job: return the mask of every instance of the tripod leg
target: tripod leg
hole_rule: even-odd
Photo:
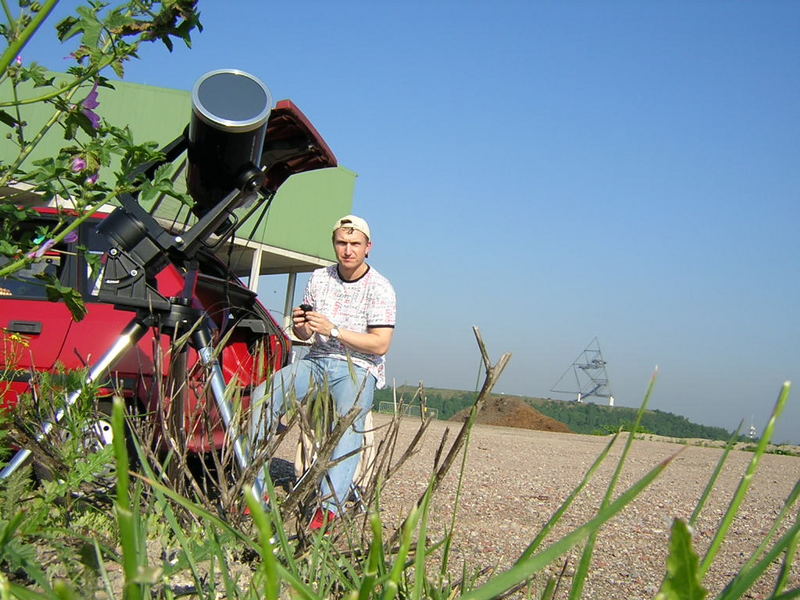
[[[211,387],[218,409],[232,441],[235,455],[240,468],[244,473],[250,464],[250,457],[241,435],[234,436],[231,430],[233,419],[233,411],[230,403],[225,396],[225,390],[226,386],[222,370],[214,354],[209,331],[206,327],[199,327],[192,333],[192,339],[203,365],[208,368]],[[259,500],[263,500],[265,496],[265,491],[259,478],[253,483],[253,492]]]
[[[112,346],[90,370],[86,380],[88,384],[95,382],[131,348],[136,345],[148,330],[148,324],[136,316],[126,327]],[[37,442],[41,440],[52,430],[55,423],[59,422],[65,414],[67,409],[77,401],[81,394],[81,390],[75,390],[66,398],[65,405],[56,412],[52,421],[45,421],[42,425],[42,430],[36,437]],[[31,454],[31,449],[20,449],[0,473],[0,479],[5,479],[24,463]]]

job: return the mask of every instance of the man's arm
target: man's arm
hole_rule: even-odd
[[[382,327],[368,328],[367,333],[359,333],[343,329],[339,329],[339,340],[347,347],[356,351],[380,355],[384,355],[388,352],[393,336],[394,328],[386,326]]]

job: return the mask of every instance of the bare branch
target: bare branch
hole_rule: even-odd
[[[485,369],[485,379],[477,398],[470,411],[469,415],[454,441],[442,464],[435,470],[429,487],[420,497],[417,502],[417,507],[421,506],[429,489],[431,494],[437,490],[441,482],[448,472],[456,458],[465,444],[467,437],[475,422],[477,415],[506,366],[511,357],[511,353],[504,353],[496,364],[492,365],[478,327],[473,327],[480,351],[483,358]],[[393,543],[397,540],[408,519],[408,518],[396,529],[391,539]]]

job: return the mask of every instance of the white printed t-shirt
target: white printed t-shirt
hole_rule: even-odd
[[[368,327],[394,327],[396,320],[396,298],[394,290],[388,279],[369,266],[365,274],[353,281],[345,281],[339,275],[337,264],[313,272],[304,293],[303,302],[312,306],[314,311],[324,314],[337,328],[366,334]],[[313,343],[308,354],[309,358],[318,357],[334,358],[346,360],[348,355],[353,363],[367,369],[376,379],[376,387],[380,389],[385,385],[385,356],[348,349],[338,340],[321,334],[315,334]]]

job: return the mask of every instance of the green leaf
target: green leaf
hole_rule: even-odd
[[[23,542],[23,535],[18,531],[25,518],[25,514],[21,510],[9,521],[0,521],[0,561],[10,572],[21,571],[40,585],[46,588],[47,584],[47,576],[37,560],[36,550],[34,546]]]
[[[27,69],[27,75],[34,81],[34,87],[45,87],[52,86],[55,79],[43,66],[35,62],[32,62]]]
[[[707,596],[708,592],[703,586],[698,566],[699,560],[692,547],[690,530],[684,521],[676,518],[673,523],[670,542],[670,551],[667,561],[667,576],[655,600],[702,600]]]
[[[53,279],[46,286],[46,293],[49,301],[63,301],[66,305],[72,314],[74,321],[80,321],[86,316],[87,312],[83,299],[80,293],[73,288],[62,285]]]
[[[56,28],[58,39],[63,42],[78,34],[81,30],[78,19],[73,16],[69,16],[57,24]]]
[[[80,6],[76,11],[83,17],[80,21],[80,29],[83,33],[82,43],[91,48],[98,48],[101,35],[103,31],[103,25],[99,20],[95,11],[87,7]]]
[[[20,526],[25,515],[20,511],[8,522],[0,521],[0,555],[9,545]]]
[[[117,8],[110,13],[107,17],[105,23],[106,28],[113,30],[121,30],[134,24],[135,24],[135,20],[128,15],[122,12],[122,8]]]

